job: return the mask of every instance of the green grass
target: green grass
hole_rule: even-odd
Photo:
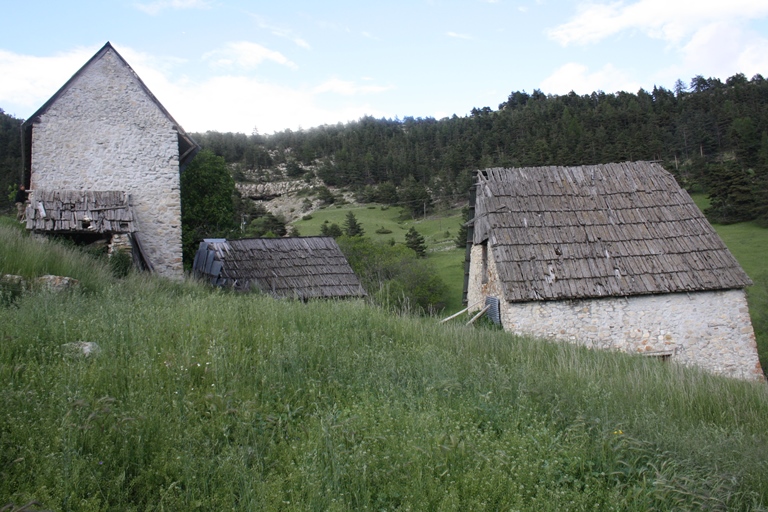
[[[456,249],[453,243],[461,218],[459,209],[430,216],[425,219],[402,220],[400,208],[393,207],[389,208],[378,205],[346,205],[338,207],[334,206],[314,212],[312,220],[295,223],[303,235],[316,235],[320,233],[320,227],[325,220],[342,226],[348,211],[353,211],[369,237],[382,242],[393,238],[398,242],[404,242],[404,235],[412,224],[424,235],[429,248],[428,261],[447,285],[449,291],[443,315],[447,316],[462,309],[464,249]],[[751,318],[755,332],[761,364],[764,370],[768,367],[768,268],[765,263],[768,252],[768,230],[752,222],[729,225],[713,225],[716,231],[755,284],[747,289]],[[695,194],[691,197],[702,210],[708,206],[709,200],[705,194]],[[392,234],[380,235],[374,232],[381,227],[390,230]]]
[[[762,384],[734,381],[642,358],[514,337],[502,332],[436,323],[434,319],[392,316],[361,301],[300,303],[213,290],[191,283],[177,283],[136,275],[117,281],[103,268],[93,291],[63,294],[33,293],[0,310],[0,505],[38,500],[41,508],[56,510],[665,510],[763,510],[768,503],[768,389]],[[56,250],[60,257],[83,261],[78,273],[93,272],[95,263],[74,250],[23,239],[20,254]],[[61,346],[74,341],[97,341],[102,352],[92,360],[70,356]],[[16,264],[4,254],[18,231],[0,225],[0,273]]]
[[[428,249],[427,261],[435,270],[438,275],[448,286],[448,293],[444,312],[445,316],[462,309],[464,249],[457,249],[454,243],[461,221],[461,209],[454,209],[417,219],[404,218],[400,207],[390,207],[379,205],[343,205],[327,207],[312,213],[310,220],[298,220],[294,224],[303,236],[320,235],[321,225],[326,221],[343,226],[347,213],[351,210],[365,231],[365,236],[379,242],[394,240],[398,243],[405,243],[405,235],[412,225],[424,236]],[[387,230],[391,233],[376,233],[377,230]]]

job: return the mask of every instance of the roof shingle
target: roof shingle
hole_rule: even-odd
[[[752,283],[690,197],[660,165],[648,162],[623,163],[573,167],[503,168],[488,169],[478,174],[474,227],[474,243],[489,242],[508,301],[552,300],[742,288]]]

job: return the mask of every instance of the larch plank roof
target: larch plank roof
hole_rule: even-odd
[[[216,284],[229,285],[239,289],[258,289],[277,298],[293,298],[297,299],[363,297],[366,293],[335,240],[331,237],[295,237],[291,238],[258,238],[235,240],[212,240],[203,242],[193,265],[197,272],[213,278]]]
[[[27,207],[26,229],[38,232],[74,233],[132,233],[136,231],[129,195],[123,191],[54,190],[35,189],[31,192],[29,205]]]
[[[753,284],[690,197],[659,164],[648,162],[623,163],[569,167],[493,168],[478,173],[475,209],[473,244],[489,242],[507,301],[515,302],[621,296],[741,288]]]

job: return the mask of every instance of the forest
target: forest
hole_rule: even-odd
[[[351,187],[357,191],[361,200],[421,208],[426,194],[432,203],[455,202],[465,199],[475,169],[500,166],[576,165],[641,160],[660,161],[689,192],[705,192],[711,197],[710,220],[724,224],[755,219],[768,223],[768,80],[759,74],[750,79],[739,73],[725,80],[695,76],[688,86],[678,79],[673,91],[657,86],[651,91],[556,95],[547,95],[540,91],[514,92],[495,110],[488,107],[476,108],[466,117],[382,119],[367,117],[346,124],[326,125],[299,131],[286,130],[271,135],[209,132],[193,135],[201,145],[243,169],[254,170],[255,179],[270,179],[270,171],[282,163],[286,176],[295,178],[315,174],[327,185]]]
[[[513,92],[495,110],[489,107],[475,108],[465,117],[382,119],[367,117],[343,124],[325,125],[298,131],[287,130],[269,135],[209,131],[191,135],[206,149],[225,159],[237,181],[266,181],[278,178],[320,178],[327,186],[353,189],[361,201],[409,206],[415,211],[441,204],[456,204],[466,198],[475,169],[499,166],[576,165],[641,160],[660,161],[688,191],[708,193],[712,203],[707,213],[711,221],[725,224],[755,219],[768,224],[768,85],[768,81],[760,74],[749,79],[742,73],[724,80],[695,76],[688,85],[678,79],[673,90],[655,86],[652,91],[555,95],[548,95],[539,90]],[[20,175],[21,159],[18,127],[22,121],[0,112],[0,208],[9,206],[9,194]]]

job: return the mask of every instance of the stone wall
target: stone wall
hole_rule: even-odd
[[[182,277],[181,224],[178,135],[171,121],[145,92],[134,74],[111,50],[84,69],[43,114],[32,130],[31,188],[105,191],[110,190],[126,191],[131,195],[137,228],[143,246],[156,271],[161,275],[177,278]]]
[[[579,300],[508,303],[502,299],[501,288],[495,278],[495,263],[489,249],[488,271],[492,274],[487,283],[482,283],[482,251],[479,245],[472,248],[468,304],[473,304],[488,295],[500,298],[502,305],[502,323],[506,331],[584,345],[590,347],[667,357],[682,364],[698,366],[712,372],[736,378],[763,380],[763,376],[744,290],[732,290]]]

